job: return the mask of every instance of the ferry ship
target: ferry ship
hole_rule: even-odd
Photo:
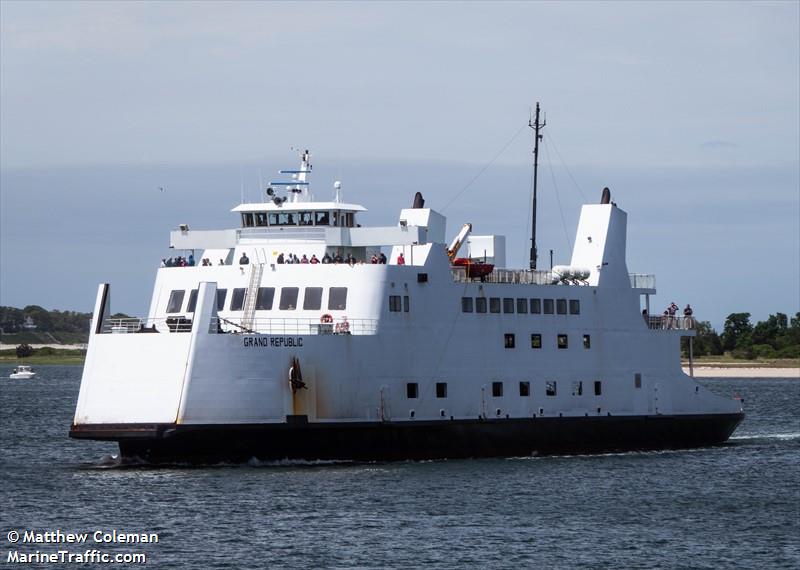
[[[191,259],[158,269],[148,315],[137,319],[111,319],[111,287],[104,283],[98,288],[90,337],[71,438],[118,441],[122,457],[157,463],[298,459],[381,460],[475,457],[665,449],[715,445],[726,441],[744,417],[742,401],[715,395],[681,370],[680,338],[694,336],[691,318],[649,316],[650,297],[656,293],[654,275],[630,274],[626,264],[626,215],[605,190],[600,203],[583,205],[570,264],[549,269],[522,269],[506,268],[504,236],[475,234],[467,223],[448,241],[445,217],[416,196],[412,208],[402,209],[394,227],[362,227],[363,206],[342,201],[338,182],[332,201],[316,201],[310,189],[311,159],[305,151],[298,170],[280,171],[285,179],[270,183],[259,203],[242,203],[233,209],[239,228],[201,232],[183,225],[169,235],[172,249],[193,254]]]

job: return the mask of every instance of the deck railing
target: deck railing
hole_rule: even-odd
[[[543,285],[552,284],[558,280],[551,271],[539,270],[520,270],[494,269],[491,273],[480,278],[472,278],[467,276],[466,267],[451,267],[451,272],[455,282],[474,282],[497,283],[520,284],[536,284]]]
[[[192,328],[192,320],[184,317],[148,318],[134,318],[109,318],[104,320],[100,332],[102,334],[158,333],[185,332],[191,332]]]
[[[645,319],[648,325],[651,330],[694,330],[696,321],[693,317],[684,317],[664,315],[658,316],[646,316]]]
[[[336,319],[332,322],[321,322],[320,319],[306,318],[291,319],[287,318],[255,318],[245,327],[241,319],[216,317],[212,318],[209,332],[221,334],[239,333],[250,334],[295,335],[373,335],[378,333],[378,319]]]

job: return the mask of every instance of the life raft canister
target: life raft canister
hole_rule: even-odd
[[[328,314],[323,314],[320,318],[320,322],[326,324],[332,323],[333,319],[332,315]]]

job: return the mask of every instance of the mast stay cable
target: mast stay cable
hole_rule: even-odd
[[[556,180],[552,166],[552,160],[550,159],[549,146],[546,141],[544,146],[547,159],[548,166],[553,184],[563,228],[566,240],[569,247],[568,251],[572,252],[573,248],[565,220]]]

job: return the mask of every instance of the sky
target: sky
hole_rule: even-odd
[[[653,305],[692,303],[696,316],[720,329],[729,312],[751,312],[754,322],[776,312],[800,312],[800,2],[445,2],[441,3],[341,2],[18,2],[0,1],[0,305],[91,311],[98,282],[112,283],[112,310],[141,315],[147,310],[158,260],[168,254],[168,232],[182,222],[193,228],[220,229],[239,224],[230,207],[257,196],[259,181],[297,163],[296,147],[312,149],[316,197],[328,199],[334,179],[342,179],[344,198],[369,208],[362,224],[387,226],[420,190],[430,206],[448,215],[448,235],[470,221],[478,234],[506,234],[509,266],[527,266],[532,136],[527,126],[531,107],[539,100],[547,118],[540,158],[538,243],[544,266],[553,248],[556,263],[568,263],[581,203],[598,201],[602,188],[608,185],[617,204],[628,212],[628,265],[631,272],[656,273],[659,292]]]

